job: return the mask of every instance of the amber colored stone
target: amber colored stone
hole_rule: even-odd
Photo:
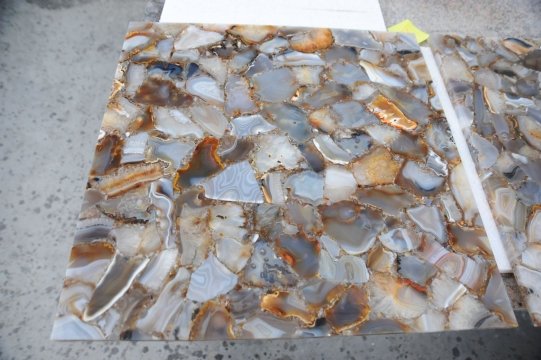
[[[90,185],[104,193],[109,197],[116,197],[145,183],[159,179],[163,176],[163,162],[153,162],[155,163],[135,164],[126,165],[113,173],[102,177],[95,177],[89,181]]]
[[[179,191],[183,188],[197,184],[202,179],[212,175],[224,168],[222,161],[217,153],[219,142],[218,138],[208,137],[201,141],[197,146],[189,163],[184,167],[178,170],[174,179],[174,184],[175,190]]]
[[[309,31],[305,33],[298,34],[294,36],[290,39],[290,42],[292,49],[303,52],[310,53],[330,47],[333,43],[333,38],[331,30],[322,28],[323,29],[314,29]]]
[[[100,139],[96,147],[94,161],[90,173],[91,176],[102,175],[112,170],[117,168],[120,164],[122,153],[123,141],[121,137],[115,134],[109,134]]]
[[[70,256],[70,266],[80,266],[81,263],[89,263],[97,260],[108,259],[112,258],[115,252],[115,249],[113,245],[107,242],[93,242],[91,243],[83,243],[73,246]]]
[[[367,319],[370,312],[370,308],[368,304],[368,293],[364,288],[356,286],[352,286],[347,289],[341,298],[336,302],[334,306],[326,310],[325,315],[332,327],[337,333],[352,328],[361,324]]]
[[[137,91],[135,97],[134,96],[135,101],[145,104],[160,106],[174,106],[185,107],[191,105],[193,101],[193,97],[176,87],[173,82],[155,78],[151,78],[146,80]]]
[[[406,117],[404,113],[392,102],[383,96],[379,95],[369,103],[367,105],[370,111],[371,111],[377,116],[380,121],[384,123],[403,130],[410,131],[415,130],[417,126],[416,122]]]
[[[285,318],[292,317],[297,318],[307,325],[312,326],[317,318],[317,312],[312,308],[306,306],[297,296],[285,291],[279,291],[274,293],[263,296],[261,303],[261,308],[271,313],[276,316]]]
[[[228,310],[217,302],[213,301],[209,301],[203,305],[195,317],[190,334],[190,340],[215,340],[234,339],[233,324],[231,316]]]

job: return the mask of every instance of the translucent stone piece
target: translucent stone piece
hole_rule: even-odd
[[[321,308],[327,308],[333,304],[342,294],[346,288],[344,285],[335,282],[318,279],[310,280],[305,286],[302,287],[302,294],[308,308],[317,310]]]
[[[371,310],[369,304],[368,293],[365,288],[353,286],[346,290],[342,296],[333,307],[327,310],[325,314],[334,330],[338,332],[350,329],[360,324],[366,320]]]
[[[347,86],[342,84],[339,84],[335,82],[327,82],[324,86],[320,88],[305,98],[305,103],[315,109],[316,109],[332,104],[341,100],[346,100],[351,94],[351,92]]]
[[[220,105],[224,103],[224,94],[219,85],[214,79],[208,76],[194,76],[187,81],[186,87],[188,92],[201,98],[212,104],[216,105]]]
[[[257,108],[251,97],[249,86],[247,80],[235,75],[233,75],[228,78],[225,88],[226,95],[225,110],[226,113],[231,115],[249,113],[257,110]]]
[[[305,324],[311,327],[315,322],[317,314],[313,309],[308,308],[299,296],[294,293],[282,292],[278,292],[271,294],[264,295],[261,301],[261,305],[262,309],[267,311],[278,317],[285,318],[297,318]]]
[[[261,313],[252,317],[241,326],[247,338],[263,338],[267,339],[276,338],[284,338],[291,337],[294,333],[297,326],[294,321],[282,320],[265,313]]]
[[[296,86],[295,84],[296,80],[294,74],[288,68],[280,68],[261,73],[254,76],[252,80],[260,100],[271,102],[279,102],[290,99],[296,91]]]
[[[365,61],[360,61],[361,66],[365,71],[371,81],[377,83],[383,84],[388,86],[402,88],[407,85],[407,80],[385,69]]]
[[[309,121],[311,125],[327,133],[332,133],[337,127],[337,120],[335,115],[327,108],[323,108],[312,112],[309,116]]]
[[[202,69],[206,71],[221,84],[225,83],[227,75],[227,68],[226,63],[222,60],[218,58],[212,57],[207,58],[200,58],[199,63]]]
[[[243,25],[234,25],[230,30],[231,33],[240,37],[245,43],[249,44],[260,43],[270,37],[276,32],[277,28],[273,26],[265,26]]]
[[[178,249],[168,249],[159,253],[153,257],[139,278],[137,282],[154,293],[158,292],[161,288],[167,277],[172,270],[177,261],[178,253]]]
[[[350,64],[342,64],[338,63],[333,65],[330,72],[330,77],[338,83],[346,85],[351,85],[358,81],[368,81],[368,77],[364,71],[361,67]]]
[[[317,66],[299,66],[292,69],[295,75],[298,84],[302,86],[303,85],[320,85],[320,78],[323,67]]]
[[[385,148],[381,147],[377,147],[353,163],[353,174],[359,185],[368,186],[389,184],[393,184],[400,168],[400,163],[393,159],[392,153]]]
[[[289,51],[279,55],[277,55],[274,60],[277,66],[282,66],[286,65],[289,66],[318,66],[325,65],[324,61],[316,54],[308,54],[295,51]]]
[[[243,161],[229,166],[213,177],[203,182],[202,184],[205,190],[205,196],[212,199],[231,201],[236,201],[258,203],[263,203],[263,196],[253,170],[247,161]]]
[[[227,203],[225,204],[219,204],[215,205],[210,208],[210,217],[208,225],[214,238],[228,237],[240,240],[243,240],[247,232],[245,226],[246,221],[245,214],[242,207],[240,205],[232,203]]]
[[[293,286],[298,282],[297,277],[292,269],[280,258],[276,254],[272,248],[267,242],[260,240],[255,243],[251,259],[244,270],[244,281],[255,286],[262,286],[285,287]]]
[[[370,298],[370,304],[373,314],[383,314],[387,317],[393,318],[410,319],[418,317],[426,311],[428,304],[428,300],[426,295],[394,277],[390,275],[379,273],[374,274],[374,281],[369,284]]]
[[[145,267],[149,263],[149,258],[128,258],[118,255],[112,261],[105,274],[96,286],[96,288],[83,314],[83,320],[86,321],[92,320],[105,312],[128,290],[135,278]]]
[[[168,282],[154,304],[148,309],[145,315],[138,320],[136,324],[137,328],[142,330],[150,334],[155,332],[164,334],[171,323],[174,317],[184,304],[184,299],[180,295],[181,291],[186,288],[189,280],[189,272],[185,269],[181,268],[177,272],[174,278]]]
[[[381,95],[379,95],[368,104],[368,108],[379,118],[381,122],[403,130],[413,132],[417,127],[417,123],[409,118],[392,102],[388,99]]]
[[[319,135],[312,141],[316,147],[326,159],[336,164],[347,164],[353,158],[350,154],[336,144],[330,136],[326,135]]]
[[[532,243],[541,243],[541,209],[536,209],[533,213],[530,220],[528,224],[527,231],[528,241]]]
[[[175,41],[174,46],[176,50],[185,50],[199,47],[208,45],[219,42],[223,39],[223,35],[216,32],[209,31],[205,31],[193,25],[189,25],[186,29],[182,31],[178,39]]]
[[[322,251],[319,260],[319,269],[320,277],[324,279],[338,283],[345,283],[360,284],[365,283],[369,280],[370,276],[364,260],[358,256],[346,255],[339,257],[337,261],[333,260],[327,251]]]
[[[274,168],[281,166],[287,169],[294,169],[303,158],[299,150],[290,143],[287,137],[276,135],[265,135],[260,138],[260,147],[254,157],[256,169],[260,172],[265,172]]]
[[[174,228],[175,220],[175,210],[173,202],[173,186],[171,180],[162,178],[150,184],[149,196],[153,205],[157,209],[156,214],[156,222],[157,228],[164,240],[164,247],[167,249],[175,248],[174,239],[176,232]]]
[[[191,154],[195,147],[194,143],[179,141],[166,141],[156,138],[152,138],[148,141],[151,147],[151,152],[152,156],[157,158],[171,163],[174,168],[178,168],[184,164],[184,160]]]
[[[408,209],[407,213],[410,217],[422,230],[430,233],[434,235],[441,242],[445,241],[447,237],[446,230],[444,225],[443,218],[440,212],[437,207],[433,206],[423,206]]]
[[[235,118],[231,121],[231,134],[239,137],[243,137],[251,135],[255,135],[268,132],[274,130],[275,126],[266,121],[264,117],[259,114],[254,115],[250,115],[242,116]]]
[[[281,257],[301,276],[308,278],[312,277],[317,273],[319,264],[319,244],[316,240],[300,234],[292,236],[283,234],[276,241],[276,252]]]
[[[505,325],[503,322],[496,314],[492,314],[482,303],[470,295],[465,295],[455,305],[453,309],[449,314],[449,327],[454,330],[477,328],[499,328]]]
[[[95,284],[99,281],[103,274],[110,264],[115,254],[115,249],[110,243],[101,241],[93,241],[95,242],[78,244],[74,245],[71,251],[70,260],[66,273],[66,279],[75,279],[81,281]]]
[[[361,189],[355,194],[363,203],[371,205],[380,209],[385,213],[394,216],[398,216],[404,208],[408,207],[415,203],[415,199],[413,195],[396,185],[388,185],[379,187],[366,189]]]
[[[209,301],[203,305],[194,320],[193,323],[190,334],[190,340],[211,340],[232,339],[234,338],[233,323],[231,316],[228,310],[222,305],[213,301]]]
[[[378,122],[377,118],[364,107],[355,101],[345,101],[347,102],[342,102],[332,105],[332,109],[336,114],[338,118],[338,122],[342,127],[353,129],[365,127],[365,126],[375,124]]]
[[[340,45],[356,47],[365,49],[378,50],[382,49],[382,44],[374,39],[371,33],[367,31],[356,31],[341,29],[333,29],[332,32],[336,43]]]
[[[286,49],[289,44],[289,42],[285,39],[281,37],[276,37],[263,43],[259,46],[260,51],[267,54],[271,54],[279,52],[281,50]]]
[[[450,185],[452,192],[460,207],[464,215],[465,220],[471,222],[478,213],[477,207],[467,179],[466,177],[465,170],[462,164],[460,164],[452,169],[450,176]]]
[[[207,208],[192,207],[188,205],[184,205],[181,210],[179,220],[178,218],[180,243],[182,251],[180,258],[180,265],[198,265],[203,261],[205,257],[211,242],[211,237],[207,222],[209,218],[209,213]]]
[[[333,44],[333,38],[331,30],[327,29],[313,29],[308,31],[295,34],[290,39],[290,44],[292,49],[303,52],[308,53],[312,53],[318,50],[325,49],[329,47]]]
[[[125,165],[125,166],[112,173],[101,176],[92,178],[89,182],[92,187],[100,191],[110,197],[114,197],[119,196],[133,189],[156,180],[162,177],[164,173],[164,164],[159,162],[155,162],[153,163],[141,163]]]
[[[340,254],[341,249],[337,242],[331,238],[327,235],[322,235],[319,239],[323,246],[328,252],[332,257],[334,259],[336,259]]]
[[[199,184],[206,178],[215,174],[223,169],[224,165],[217,153],[218,143],[219,145],[218,139],[211,137],[207,137],[197,145],[188,164],[182,168],[178,169],[174,179],[174,186],[177,191],[184,187],[188,187]]]
[[[388,250],[382,246],[377,246],[370,251],[367,258],[367,264],[369,268],[373,271],[388,272],[394,267],[397,256],[394,252]]]
[[[399,228],[388,231],[380,236],[380,240],[384,246],[391,250],[395,252],[401,253],[409,251],[417,248],[420,244],[418,236],[411,231],[404,228]]]
[[[285,188],[289,189],[292,196],[304,201],[316,205],[323,199],[324,178],[320,175],[312,171],[305,171],[303,172],[297,173],[290,176],[285,183]]]
[[[141,133],[129,137],[125,140],[125,144],[122,151],[122,163],[138,162],[144,160],[145,156],[145,151],[149,135],[146,133]]]
[[[214,255],[210,254],[203,264],[194,271],[191,277],[189,287],[188,286],[187,298],[195,301],[204,302],[212,299],[233,289],[237,283],[238,277],[224,266]]]
[[[363,209],[359,209],[351,202],[343,201],[332,205],[325,207],[322,212],[325,231],[328,235],[339,243],[343,250],[350,254],[356,255],[368,251],[375,243],[376,237],[383,227],[383,220],[380,213],[368,208]]]
[[[430,279],[436,274],[437,270],[432,264],[428,263],[421,259],[415,256],[409,256],[407,255],[398,257],[398,272],[402,277],[410,280],[417,284],[421,287],[425,287]]]
[[[221,238],[216,241],[216,254],[219,260],[225,265],[233,272],[237,273],[243,269],[250,257],[251,253],[251,248],[250,244],[244,244],[237,240],[232,238]]]
[[[195,106],[190,109],[192,115],[192,119],[205,130],[210,134],[216,137],[220,137],[223,135],[228,124],[228,122],[223,113],[214,107],[210,106]]]
[[[273,104],[264,107],[264,113],[271,119],[274,124],[285,132],[291,138],[300,143],[307,141],[311,136],[311,127],[308,122],[306,114],[303,110],[293,105],[287,104]]]
[[[438,194],[440,192],[445,182],[445,177],[439,176],[431,169],[423,166],[413,161],[407,161],[403,166],[397,179],[397,183],[413,193],[421,196]]]
[[[353,174],[343,167],[337,166],[329,166],[325,171],[325,197],[331,202],[336,202],[349,199],[355,192],[357,188],[357,184],[353,175]]]
[[[182,111],[175,109],[170,109],[159,107],[154,110],[156,129],[174,137],[179,137],[191,135],[199,138],[203,137],[203,130],[198,125],[194,124],[188,116]]]
[[[467,289],[461,284],[448,278],[448,277],[442,275],[435,278],[432,282],[430,287],[431,299],[432,304],[439,309],[447,309],[453,306],[456,301],[463,295],[467,292]]]
[[[266,202],[278,204],[282,204],[285,202],[285,198],[284,193],[282,187],[282,176],[280,172],[272,172],[270,173],[266,173],[263,178],[263,191]]]
[[[517,281],[519,285],[530,290],[526,298],[527,305],[530,313],[533,317],[533,320],[537,323],[541,322],[541,307],[538,305],[541,304],[541,271],[537,271],[529,269],[523,266],[517,266],[515,273],[517,277]]]

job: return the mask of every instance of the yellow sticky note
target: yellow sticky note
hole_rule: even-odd
[[[424,32],[414,25],[412,21],[408,19],[405,20],[388,28],[388,31],[393,32],[402,32],[413,33],[415,36],[416,40],[419,44],[426,40],[429,36],[429,34]]]

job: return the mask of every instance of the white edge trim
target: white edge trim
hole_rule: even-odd
[[[431,49],[428,47],[421,47],[421,51],[423,55],[434,85],[435,91],[438,96],[446,117],[461,159],[470,186],[491,246],[496,263],[500,272],[505,273],[512,272],[512,268],[508,258],[491,210],[479,177],[465,137],[459,124],[458,118],[445,87],[443,79],[440,73]]]

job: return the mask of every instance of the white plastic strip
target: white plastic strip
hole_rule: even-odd
[[[445,87],[443,79],[440,73],[431,49],[427,47],[421,47],[421,51],[423,55],[433,82],[434,87],[444,111],[452,134],[464,167],[466,174],[469,183],[491,246],[499,271],[503,273],[507,273],[512,271],[511,265],[506,254],[505,248],[502,241],[490,208],[473,160],[464,135],[460,126],[458,118]]]
[[[160,22],[224,24],[244,24],[313,27],[343,28],[350,29],[382,31],[386,31],[386,27],[378,0],[271,0],[166,0],[161,15]]]

